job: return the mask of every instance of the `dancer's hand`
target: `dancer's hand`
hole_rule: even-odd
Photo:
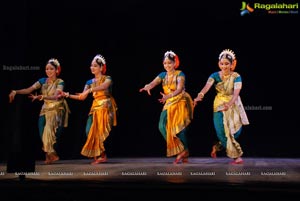
[[[16,91],[14,90],[12,90],[9,95],[9,103],[12,103],[16,94]]]
[[[36,100],[36,99],[41,100],[43,100],[43,96],[41,95],[37,95],[37,93],[33,94],[30,94],[28,97],[32,99],[32,102]]]
[[[162,98],[158,99],[160,103],[164,104],[165,102],[169,97],[169,95],[167,95],[162,92],[159,93],[162,95]]]
[[[151,89],[149,84],[146,85],[142,88],[138,90],[140,91],[138,92],[147,91],[148,95],[151,95],[150,89],[151,91]]]

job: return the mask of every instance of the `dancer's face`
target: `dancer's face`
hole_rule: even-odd
[[[222,58],[219,62],[218,64],[220,69],[221,69],[222,72],[227,73],[231,72],[231,68],[232,64],[228,59],[224,58]]]
[[[166,57],[163,62],[164,67],[167,72],[170,72],[175,70],[175,62],[171,60],[167,57]]]

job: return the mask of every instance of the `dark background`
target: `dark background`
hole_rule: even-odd
[[[161,86],[154,89],[151,97],[137,91],[163,70],[162,58],[165,51],[172,50],[179,55],[181,69],[186,75],[186,89],[194,99],[211,73],[219,70],[217,65],[219,52],[230,47],[235,52],[238,60],[236,71],[241,74],[243,81],[243,88],[240,94],[250,122],[244,129],[239,141],[244,151],[244,157],[299,157],[299,134],[291,128],[296,125],[292,119],[293,112],[291,98],[297,91],[286,93],[293,80],[293,67],[299,66],[298,58],[299,50],[293,50],[299,47],[299,32],[297,27],[299,15],[269,15],[259,11],[244,16],[240,16],[241,0],[231,3],[220,1],[201,2],[193,1],[145,1],[135,0],[85,1],[81,2],[67,1],[29,1],[3,1],[1,16],[1,108],[0,160],[5,161],[15,157],[38,159],[43,159],[37,124],[41,102],[33,102],[25,96],[17,95],[13,104],[8,104],[8,95],[11,90],[29,87],[40,78],[46,76],[44,69],[46,62],[53,56],[60,61],[62,68],[61,78],[65,80],[65,90],[72,93],[81,92],[86,81],[93,77],[89,68],[91,61],[96,54],[101,53],[107,61],[107,74],[112,76],[114,82],[113,93],[119,108],[118,123],[105,143],[108,157],[164,157],[166,151],[165,142],[158,130],[158,121],[162,106],[157,100],[160,96]],[[208,157],[212,144],[216,139],[212,118],[212,106],[215,93],[213,87],[195,110],[194,118],[188,134],[191,156]],[[68,100],[71,111],[69,126],[65,131],[60,143],[61,147],[59,151],[62,159],[71,159],[84,158],[79,154],[85,141],[85,124],[92,99],[91,95],[86,101]],[[3,66],[38,66],[40,70],[6,70]],[[255,109],[251,106],[262,108],[266,106],[272,110]],[[287,110],[292,111],[287,115]]]

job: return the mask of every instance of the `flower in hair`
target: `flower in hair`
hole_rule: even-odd
[[[106,72],[106,62],[104,57],[100,54],[96,55],[94,58],[94,62],[95,60],[97,64],[98,62],[98,65],[102,66],[103,70],[102,68],[102,73],[105,74]]]
[[[172,55],[172,57],[176,56],[176,54],[174,52],[170,50],[171,51],[167,51],[164,55],[166,57],[170,55]]]
[[[178,55],[176,55],[173,51],[169,50],[171,51],[167,51],[164,55],[164,58],[168,57],[173,58],[174,58],[175,64],[175,69],[178,68],[180,63]]]
[[[94,59],[94,60],[98,61],[96,60],[100,60],[102,64],[106,64],[105,58],[101,55],[99,54],[95,56]]]
[[[220,60],[225,57],[225,58],[229,59],[232,64],[231,66],[231,70],[234,71],[236,67],[237,63],[237,60],[235,54],[232,50],[228,49],[226,49],[222,51],[219,56],[219,60]]]
[[[226,49],[224,50],[223,50],[219,56],[219,59],[221,59],[223,55],[228,55],[233,59],[231,60],[235,60],[235,56],[234,52],[230,49]]]
[[[52,59],[49,59],[48,63],[50,63],[56,67],[60,66],[60,64],[58,60],[54,58],[50,58]]]
[[[233,61],[234,60],[236,59],[235,53],[231,50],[229,49],[226,49],[222,51],[219,56],[219,61],[223,56],[224,55],[229,55]]]

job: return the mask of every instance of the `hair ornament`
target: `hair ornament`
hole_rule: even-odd
[[[174,52],[170,50],[170,51],[165,52],[164,57],[164,58],[169,57],[167,58],[172,58],[175,62],[175,69],[179,67],[179,63],[180,64],[178,55],[174,53]]]
[[[171,50],[166,52],[165,51],[164,57],[166,57],[169,56],[167,57],[171,56],[172,58],[176,56],[176,54],[172,51]]]
[[[103,65],[106,64],[105,58],[100,54],[97,54],[94,58],[94,60],[98,61],[98,62],[103,64]],[[99,60],[101,61],[99,62],[98,60]]]
[[[222,51],[219,56],[219,61],[222,57],[223,59],[224,54],[226,56],[230,56],[229,57],[232,61],[236,59],[235,53],[231,50],[230,49],[226,49]]]
[[[60,64],[58,60],[54,58],[50,58],[52,59],[49,59],[48,63],[49,63],[53,65],[57,68],[59,65],[60,67]]]
[[[61,72],[61,68],[60,64],[58,60],[54,58],[52,58],[48,60],[48,64],[49,64],[53,65],[56,69],[56,75],[58,76]]]
[[[95,60],[97,64],[98,62],[98,65],[102,66],[103,70],[102,68],[102,73],[105,74],[106,72],[106,63],[105,59],[101,54],[97,54],[94,58],[94,62]]]

